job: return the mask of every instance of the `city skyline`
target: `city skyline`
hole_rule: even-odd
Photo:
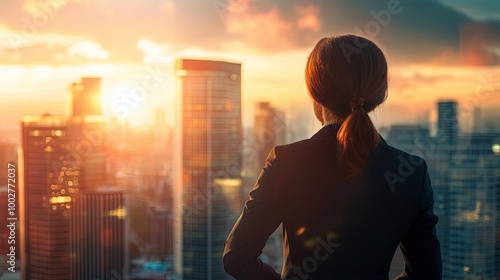
[[[192,182],[194,174],[199,177],[203,172],[195,172],[193,162],[201,164],[200,169],[208,163],[210,153],[207,153],[205,157],[201,155],[205,143],[220,152],[215,153],[220,159],[214,159],[214,169],[207,174],[227,171],[227,162],[233,162],[234,159],[250,155],[248,153],[234,154],[236,151],[243,151],[244,147],[237,149],[233,152],[219,153],[224,150],[220,144],[229,139],[234,140],[223,145],[233,146],[238,143],[245,145],[244,138],[230,137],[219,138],[220,135],[226,135],[225,128],[229,124],[227,132],[233,129],[233,134],[243,136],[241,124],[240,84],[237,85],[226,84],[226,81],[239,82],[241,78],[240,65],[219,61],[179,60],[176,72],[179,78],[178,89],[182,93],[179,96],[184,97],[178,101],[182,106],[177,106],[179,112],[182,112],[177,121],[182,121],[183,126],[176,125],[177,133],[182,132],[183,137],[192,136],[188,142],[181,142],[184,148],[184,156],[181,157],[187,164],[182,172],[182,169],[173,169],[174,183],[173,183],[174,205],[171,206],[174,210],[174,220],[172,224],[163,223],[164,228],[156,229],[157,233],[163,232],[168,238],[173,238],[174,251],[173,262],[167,261],[175,267],[174,277],[184,277],[183,279],[201,279],[202,275],[210,272],[205,270],[206,266],[196,261],[178,261],[186,255],[194,255],[193,248],[198,248],[192,236],[196,237],[199,233],[186,232],[184,230],[190,227],[197,228],[204,223],[194,218],[202,213],[208,214],[207,221],[210,224],[212,220],[209,217],[212,215],[198,207],[214,207],[214,211],[222,211],[220,217],[225,217],[217,223],[221,226],[221,231],[217,233],[220,238],[216,237],[216,232],[208,231],[215,235],[211,237],[222,242],[218,245],[215,243],[205,244],[214,249],[206,251],[214,254],[214,262],[221,257],[218,251],[221,250],[225,235],[230,228],[220,221],[229,221],[230,213],[236,214],[244,198],[245,189],[249,188],[246,185],[243,189],[242,180],[236,175],[230,178],[226,176],[221,179],[214,178],[210,188],[220,188],[217,196],[213,196],[202,187],[208,186],[206,181],[199,186]],[[423,152],[425,157],[431,165],[430,173],[436,193],[436,203],[438,206],[436,212],[440,217],[441,225],[448,225],[439,227],[438,233],[442,241],[443,259],[447,267],[444,270],[448,278],[462,271],[474,273],[474,275],[493,275],[495,266],[491,261],[487,262],[488,258],[478,259],[474,262],[467,261],[464,257],[450,258],[456,256],[457,249],[461,253],[469,247],[456,243],[453,239],[448,239],[448,234],[465,229],[473,235],[475,232],[467,223],[458,223],[455,220],[458,215],[473,215],[466,219],[474,219],[474,215],[484,215],[491,217],[497,202],[487,202],[491,204],[483,204],[474,200],[460,208],[449,207],[464,200],[459,197],[467,196],[467,192],[457,190],[450,193],[450,181],[456,186],[469,186],[464,183],[463,173],[470,168],[467,161],[470,157],[463,158],[462,151],[466,153],[469,143],[459,139],[464,139],[464,133],[458,130],[461,119],[458,113],[461,109],[455,100],[446,99],[436,103],[438,119],[436,137],[431,139],[429,124],[390,126],[388,139],[390,142],[400,143],[396,146],[415,153],[415,148],[418,154]],[[51,213],[59,213],[59,207],[68,213],[66,215],[61,215],[61,219],[56,219],[60,230],[67,228],[68,236],[73,236],[76,232],[73,229],[83,222],[76,223],[63,217],[80,217],[81,214],[68,214],[75,201],[65,199],[69,196],[62,192],[78,193],[73,187],[75,183],[81,186],[89,185],[91,189],[105,182],[103,171],[99,171],[99,165],[101,168],[105,165],[103,161],[98,159],[100,150],[105,148],[105,142],[101,142],[98,147],[94,145],[81,151],[87,151],[82,158],[76,162],[65,163],[72,166],[66,167],[64,162],[67,160],[58,158],[58,155],[66,156],[83,141],[96,143],[95,140],[104,138],[88,138],[96,135],[95,133],[86,133],[97,129],[104,135],[117,131],[101,131],[105,127],[105,118],[95,114],[100,114],[92,105],[83,106],[72,113],[75,114],[67,117],[53,115],[26,116],[23,118],[24,139],[29,141],[23,144],[23,152],[28,151],[30,154],[24,154],[24,161],[33,162],[34,153],[44,153],[48,155],[55,155],[53,162],[62,164],[62,168],[66,168],[64,172],[74,173],[74,169],[79,173],[76,180],[74,174],[69,174],[74,177],[66,182],[63,176],[61,181],[71,187],[67,190],[64,184],[58,187],[57,184],[51,186],[52,193],[50,200],[52,207],[46,207]],[[261,142],[266,139],[263,134],[268,134],[272,138],[277,138],[269,141],[273,141],[273,146],[285,141],[284,139],[288,132],[286,129],[287,124],[281,112],[268,102],[255,103],[257,109],[254,111],[255,125],[256,125],[251,141],[257,155],[266,152],[264,151],[270,143]],[[487,170],[476,176],[477,185],[491,193],[494,189],[487,182],[493,182],[495,179],[490,173],[496,168],[492,160]],[[65,241],[61,238],[56,241],[71,244],[72,248],[86,248],[94,253],[105,249],[100,247],[100,244],[92,243],[92,240],[80,240],[80,243],[70,243],[70,240],[79,240],[72,237]],[[190,198],[179,198],[179,178],[181,178],[182,185],[188,182],[190,187],[196,187],[198,194]],[[66,265],[66,270],[57,270],[65,280],[66,274],[71,273],[70,259],[65,261],[61,258],[56,262],[57,267]],[[427,152],[422,150],[422,145],[428,145],[428,141],[434,141],[435,148],[439,150],[435,155],[425,154]],[[77,267],[82,272],[109,273],[109,271],[96,269],[97,266],[92,267],[91,265]],[[157,112],[157,121],[155,122],[159,129],[166,129],[164,120],[166,115],[161,111]],[[489,222],[492,219],[487,220],[482,227],[483,233],[489,236],[489,240],[494,240]],[[186,224],[184,214],[179,217],[181,207],[188,207],[184,209],[189,211],[195,210],[194,213],[187,213],[191,221]],[[474,110],[472,123],[481,124],[482,117],[480,111]],[[225,201],[223,198],[230,194],[230,189],[242,188],[234,194],[238,199]],[[214,135],[208,138],[196,138],[195,136],[204,131],[204,127]],[[481,125],[481,128],[473,128],[474,133],[488,133],[489,127]],[[88,79],[84,77],[81,79],[83,85],[85,81],[90,83],[100,81],[98,78]],[[120,233],[107,232],[110,230],[105,228],[96,229],[105,232],[110,235],[121,236]],[[483,142],[477,142],[474,149],[484,151]],[[212,205],[208,201],[203,202],[200,198],[214,199],[219,201]],[[181,254],[177,253],[180,245],[190,247]],[[26,171],[25,181],[29,182],[32,178],[30,175],[33,171]],[[80,88],[78,84],[72,84],[77,90],[85,92],[86,87]],[[491,143],[489,153],[499,154]],[[110,263],[127,264],[127,259],[122,262],[110,259]],[[82,171],[90,167],[89,163],[84,163],[89,160],[92,162],[92,171]],[[156,144],[151,148],[163,150],[164,146]],[[84,102],[92,104],[92,98],[83,98]],[[490,255],[499,254],[499,250],[490,250]],[[215,273],[215,279],[224,275],[221,269],[219,274]],[[485,184],[480,182],[484,176],[489,176]],[[457,164],[449,162],[451,158],[457,158]],[[173,235],[170,237],[168,228],[173,227]],[[230,114],[234,111],[236,115],[228,118],[225,114]],[[151,188],[158,188],[157,183],[152,182]],[[485,273],[477,267],[488,267]],[[213,269],[221,268],[220,263],[213,266]],[[29,273],[30,269],[24,267],[23,273]],[[279,243],[271,242],[275,250]],[[25,214],[34,212],[23,208]],[[94,90],[87,91],[87,94],[94,95]],[[165,201],[156,205],[165,207]],[[180,201],[185,201],[187,204],[174,204]],[[434,169],[432,166],[440,168],[450,165],[444,169]],[[97,219],[89,217],[88,221],[95,221]],[[39,279],[47,279],[39,273]],[[21,205],[37,204],[22,202]],[[462,147],[461,150],[455,150],[455,146]],[[268,251],[271,257],[275,254],[272,251]],[[245,170],[239,170],[237,173],[243,174]],[[62,250],[59,255],[62,256],[66,254]],[[494,137],[487,141],[497,141]],[[124,231],[123,234],[128,236],[128,231]],[[39,150],[33,148],[42,145]],[[77,278],[78,272],[72,272]],[[476,243],[471,243],[472,246],[481,240],[476,240]],[[78,245],[77,244],[88,244],[88,246]],[[469,206],[474,206],[474,209],[469,209]],[[212,108],[213,112],[211,114],[209,108]],[[60,217],[56,215],[48,215],[48,216]],[[90,234],[103,234],[99,232]],[[33,271],[41,272],[34,268]],[[30,279],[35,279],[33,274]],[[217,117],[217,111],[221,116]],[[166,141],[167,137],[160,141]],[[57,150],[62,146],[63,150]],[[39,164],[41,166],[45,163],[41,162]],[[54,164],[46,166],[54,167]],[[82,196],[84,200],[88,196]],[[485,207],[488,212],[482,210]],[[463,263],[462,266],[455,263]],[[66,145],[59,144],[68,142]],[[441,175],[443,170],[445,176]],[[183,226],[179,228],[180,222]],[[181,152],[181,149],[174,149]],[[189,131],[185,129],[191,127]],[[24,164],[19,164],[23,168]],[[91,202],[86,202],[89,206]],[[439,206],[441,202],[444,206]],[[54,278],[54,274],[49,275]],[[32,148],[29,143],[34,145]],[[156,139],[153,142],[158,143]],[[125,227],[122,225],[122,231]]]
[[[105,116],[117,118],[133,127],[146,126],[154,122],[154,112],[157,107],[166,108],[167,123],[174,125],[175,76],[174,61],[179,57],[230,61],[242,64],[245,74],[242,81],[242,92],[244,124],[251,123],[252,104],[260,100],[268,100],[287,113],[296,111],[297,107],[308,108],[309,100],[303,76],[306,57],[317,40],[324,36],[351,33],[366,36],[379,44],[387,55],[390,67],[389,98],[383,108],[373,115],[379,127],[391,125],[396,120],[408,122],[424,116],[433,110],[433,103],[438,99],[453,98],[464,104],[481,105],[486,113],[497,117],[495,108],[500,107],[500,97],[496,94],[477,94],[497,87],[500,79],[498,30],[500,20],[493,0],[469,1],[432,0],[415,2],[399,1],[336,0],[323,3],[318,1],[302,2],[297,0],[268,2],[259,0],[212,0],[196,4],[177,0],[167,0],[138,4],[133,2],[120,4],[115,0],[97,5],[94,0],[73,1],[61,0],[34,1],[24,0],[2,4],[6,7],[0,11],[0,35],[6,39],[0,46],[0,75],[6,79],[1,83],[0,128],[13,138],[19,127],[14,125],[22,114],[66,114],[70,112],[69,103],[68,81],[75,81],[81,77],[102,77],[102,109]],[[89,28],[98,22],[116,36],[110,36],[99,27]],[[147,16],[148,21],[143,21],[141,16]],[[92,14],[92,20],[86,20]]]
[[[369,114],[377,130],[388,144],[426,159],[434,193],[434,210],[439,219],[436,232],[441,244],[444,280],[500,279],[500,145],[500,17],[497,0],[327,0],[206,0],[109,1],[87,0],[20,0],[1,3],[0,17],[0,162],[9,168],[0,175],[0,205],[7,205],[2,211],[0,279],[121,279],[216,280],[229,278],[222,269],[222,252],[226,239],[262,169],[271,148],[309,138],[323,126],[315,116],[304,78],[307,56],[320,38],[350,33],[369,38],[381,48],[388,60],[389,78],[388,100]],[[269,239],[261,257],[278,272],[282,264],[282,235],[280,226]],[[396,276],[404,261],[398,248],[389,273]],[[15,249],[3,241],[14,235]],[[17,185],[15,204],[9,192]],[[4,227],[4,223],[16,219],[15,227]],[[16,176],[16,184],[11,185],[11,176]]]

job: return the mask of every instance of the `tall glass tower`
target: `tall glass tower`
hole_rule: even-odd
[[[242,204],[240,196],[242,155],[241,151],[242,141],[241,108],[241,65],[227,62],[181,59],[176,61],[176,73],[178,80],[176,137],[174,175],[174,269],[175,279],[193,280],[198,279],[218,280],[227,278],[222,267],[222,253],[227,236],[241,209]]]

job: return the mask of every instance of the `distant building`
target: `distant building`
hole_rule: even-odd
[[[0,142],[0,163],[7,165],[7,163],[13,163],[15,166],[17,162],[17,145],[13,143],[5,142]],[[0,172],[0,184],[6,184],[8,179],[8,173],[6,172]]]
[[[253,170],[250,174],[253,178],[253,183],[258,177],[272,148],[278,145],[282,145],[286,143],[286,125],[284,112],[272,106],[270,102],[257,102],[255,105],[254,115],[253,142],[251,146],[256,157],[252,157],[252,161]],[[264,262],[272,266],[276,270],[281,271],[283,259],[282,248],[282,230],[280,226],[270,237],[265,247],[261,256]],[[243,200],[248,199],[248,193],[253,188],[253,184],[248,184],[243,189]]]
[[[457,143],[457,139],[459,131],[457,116],[457,105],[456,101],[451,100],[447,100],[438,102],[438,126],[437,137],[439,137],[440,144],[450,145],[454,145]]]
[[[500,266],[495,267],[495,262],[499,255],[498,234],[500,227],[497,209],[500,200],[497,196],[500,172],[500,156],[493,151],[493,145],[500,143],[500,133],[475,133],[460,136],[450,168],[450,177],[449,188],[450,208],[449,235],[446,258],[444,262],[444,271],[446,275],[455,279],[499,279],[500,275],[494,273],[500,271]]]
[[[435,137],[426,136],[429,132],[417,126],[397,126],[391,129],[387,138],[388,142],[396,147],[421,156],[427,161],[428,169],[434,192],[434,212],[440,218],[437,227],[437,234],[440,241],[443,264],[443,279],[500,279],[500,221],[499,215],[500,209],[500,132],[485,132],[480,125],[480,111],[476,110],[474,114],[475,119],[473,133],[467,134],[460,134],[458,130],[457,113],[457,103],[453,101],[440,101],[438,105],[438,131]]]
[[[228,233],[239,215],[242,204],[240,195],[242,155],[241,92],[241,65],[227,62],[181,59],[176,61],[176,71],[178,82],[176,139],[174,169],[174,278],[180,280],[202,279],[213,280],[228,279],[222,268],[222,253]]]
[[[397,148],[412,154],[422,156],[427,153],[427,145],[430,139],[430,132],[428,127],[417,125],[392,125],[389,130],[386,140],[387,140],[388,144],[395,146]]]
[[[21,123],[22,143],[22,152],[19,158],[20,195],[21,248],[22,270],[22,279],[29,280],[47,280],[65,280],[70,279],[70,211],[76,202],[76,194],[82,191],[91,189],[103,184],[105,179],[105,162],[103,134],[101,130],[102,124],[102,119],[96,116],[92,117],[70,117],[43,115],[41,116],[24,116]]]
[[[151,202],[148,206],[148,216],[150,227],[151,258],[159,260],[166,261],[168,257],[173,255],[173,222],[172,205],[170,204]]]
[[[128,195],[120,188],[100,187],[89,191],[83,190],[74,196],[76,200],[71,211],[70,222],[71,228],[70,232],[71,280],[91,280],[95,279],[104,280],[126,279],[129,273],[128,269],[129,263],[128,240],[127,236],[129,231]]]
[[[270,102],[259,102],[255,104],[253,136],[253,146],[256,151],[257,157],[255,161],[255,175],[258,176],[270,151],[274,146],[285,144],[286,138],[286,128],[284,112],[272,106]]]
[[[73,83],[70,88],[71,93],[73,101],[72,102],[72,115],[77,116],[102,115],[101,88],[101,78],[95,78],[83,77],[79,83]]]

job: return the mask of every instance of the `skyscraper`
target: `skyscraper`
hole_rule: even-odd
[[[22,278],[28,280],[45,279],[58,280],[66,280],[70,278],[70,238],[69,234],[70,218],[70,209],[76,202],[76,194],[85,189],[93,188],[103,183],[105,174],[104,149],[103,133],[101,129],[103,120],[99,117],[70,117],[43,115],[41,116],[24,116],[21,123],[22,141],[22,151],[20,155],[19,170],[20,183],[21,243]]]
[[[283,145],[286,141],[286,129],[285,116],[284,112],[272,106],[270,102],[258,102],[255,104],[254,119],[254,124],[252,136],[253,142],[251,146],[253,149],[255,157],[251,157],[243,160],[251,160],[252,171],[250,175],[254,183],[261,171],[265,163],[266,158],[273,147],[277,145]],[[276,230],[269,238],[261,256],[262,260],[266,263],[272,266],[275,270],[280,271],[282,266],[283,257],[282,252],[282,229],[280,225]],[[248,199],[248,194],[254,184],[247,184],[243,189],[242,194],[244,200]]]
[[[496,239],[500,228],[495,217],[499,216],[496,211],[498,200],[496,196],[500,166],[500,156],[496,155],[491,147],[500,140],[500,133],[474,133],[460,136],[457,145],[450,169],[449,196],[450,200],[450,212],[448,246],[448,253],[444,262],[444,273],[452,279],[499,279],[495,275],[495,261]]]
[[[438,117],[437,133],[426,147],[426,158],[429,168],[429,173],[433,188],[434,194],[434,212],[439,217],[439,221],[436,227],[437,235],[440,241],[442,257],[444,266],[443,273],[444,279],[453,279],[453,275],[446,269],[446,263],[451,257],[450,245],[452,241],[450,235],[450,225],[452,218],[452,211],[451,188],[450,184],[451,180],[451,170],[453,166],[455,153],[459,135],[459,127],[457,113],[458,106],[455,100],[442,100],[437,103]]]
[[[83,77],[79,83],[73,83],[70,88],[73,101],[72,104],[72,114],[76,116],[97,115],[102,115],[101,94],[101,78],[97,78]]]
[[[456,101],[450,100],[444,100],[438,102],[438,135],[440,143],[447,145],[454,145],[457,143],[457,139],[459,130],[458,128],[457,111],[457,105]]]
[[[128,240],[127,236],[129,224],[128,208],[128,196],[124,191],[116,187],[101,187],[91,190],[83,190],[75,196],[77,199],[71,212],[70,226],[71,260],[71,280],[91,280],[95,279],[104,280],[126,279],[128,272]]]
[[[242,137],[241,114],[241,65],[227,62],[181,59],[176,61],[176,72],[178,80],[176,139],[174,169],[174,269],[175,279],[201,279],[216,280],[228,278],[223,270],[221,258],[226,238],[241,209],[240,191],[241,185],[241,167],[242,163],[241,152]]]
[[[275,146],[285,144],[286,128],[284,113],[280,110],[272,106],[270,102],[259,102],[255,104],[254,119],[253,140],[256,151],[257,157],[254,161],[255,177],[259,174],[271,149]]]

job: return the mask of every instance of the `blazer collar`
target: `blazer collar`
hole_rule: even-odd
[[[336,135],[338,131],[340,128],[340,124],[336,123],[332,123],[323,127],[312,136],[311,139],[318,138],[326,137],[329,136]]]
[[[340,129],[341,124],[337,123],[333,123],[322,128],[311,137],[311,139],[326,137],[335,135],[337,134],[339,129]],[[379,136],[381,144],[387,145],[387,143],[385,139],[379,134]]]

